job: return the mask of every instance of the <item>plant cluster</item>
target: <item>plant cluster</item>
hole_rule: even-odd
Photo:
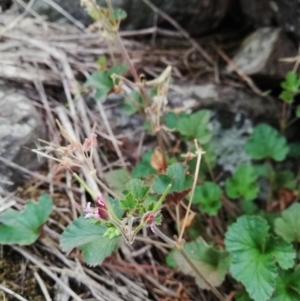
[[[123,169],[112,170],[105,185],[104,179],[99,179],[92,160],[97,138],[94,133],[84,141],[74,140],[58,122],[61,132],[67,142],[67,146],[52,146],[52,154],[46,154],[41,147],[33,152],[57,161],[68,168],[75,166],[88,169],[102,189],[103,194],[95,193],[78,174],[73,173],[74,178],[84,187],[91,200],[82,211],[82,216],[70,224],[61,235],[61,248],[68,253],[76,247],[81,250],[85,261],[90,265],[99,265],[116,250],[120,237],[130,244],[140,239],[139,233],[144,228],[149,228],[149,236],[144,242],[170,249],[166,261],[168,265],[194,277],[198,286],[212,291],[219,300],[227,299],[217,289],[228,274],[228,281],[237,289],[236,300],[275,301],[300,301],[299,263],[300,221],[300,206],[297,202],[300,185],[296,170],[287,169],[290,161],[299,163],[300,147],[295,143],[289,143],[283,134],[268,124],[258,124],[254,129],[245,146],[245,151],[253,160],[253,164],[242,164],[222,183],[215,174],[217,162],[211,142],[212,135],[210,110],[200,110],[190,114],[167,111],[166,100],[171,71],[170,66],[156,79],[147,81],[139,77],[118,35],[119,23],[127,14],[112,9],[109,0],[107,9],[100,8],[94,0],[86,0],[82,2],[95,20],[93,28],[99,30],[112,43],[119,44],[134,81],[122,75],[128,70],[122,64],[108,68],[105,58],[99,59],[99,69],[87,79],[85,87],[94,89],[96,99],[101,102],[104,96],[112,92],[124,93],[125,101],[124,111],[128,114],[141,114],[145,119],[145,126],[149,134],[157,136],[157,148],[151,152],[146,152],[130,172]],[[24,211],[20,213],[8,210],[0,214],[0,243],[32,244],[37,238],[41,227],[51,213],[52,203],[50,197],[44,195],[38,204],[28,203]],[[284,90],[280,96],[286,106],[292,104],[299,91],[299,78],[294,72],[288,74],[282,86]],[[169,237],[158,228],[162,221],[166,206],[170,209],[177,233],[174,237]],[[204,223],[213,227],[215,223],[222,228],[217,241],[211,233],[204,232]],[[171,140],[183,142],[186,148],[185,153],[178,147],[172,147]],[[20,237],[20,225],[25,226],[28,235]],[[267,199],[260,196],[263,188],[267,190]],[[280,123],[286,129],[286,113]],[[124,84],[132,90],[129,94],[124,88]],[[300,116],[298,106],[295,115]]]

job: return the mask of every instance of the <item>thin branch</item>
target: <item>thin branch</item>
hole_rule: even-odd
[[[47,289],[45,284],[40,276],[37,272],[34,272],[34,276],[36,279],[44,295],[46,301],[52,301],[52,300]]]
[[[18,294],[11,290],[0,284],[0,290],[1,290],[6,293],[12,296],[21,301],[29,301]]]
[[[179,245],[181,243],[182,239],[185,229],[188,219],[192,202],[194,195],[195,188],[197,183],[200,166],[202,155],[204,153],[202,149],[200,148],[199,147],[197,141],[195,140],[196,151],[197,155],[197,159],[196,168],[194,176],[194,180],[192,188],[188,205],[184,220],[179,236],[178,241]]]

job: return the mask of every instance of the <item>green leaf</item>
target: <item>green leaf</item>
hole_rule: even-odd
[[[130,179],[130,177],[125,169],[116,169],[111,171],[110,171],[105,174],[106,179],[109,186],[110,187],[119,192],[123,190]]]
[[[248,293],[244,290],[240,291],[239,290],[235,296],[235,301],[252,301],[254,300],[250,298]]]
[[[164,119],[165,125],[170,129],[176,129],[177,127],[179,118],[178,115],[173,112],[169,112],[165,115]]]
[[[300,118],[300,106],[299,104],[296,108],[296,117],[299,118]]]
[[[178,265],[175,260],[174,255],[175,250],[171,250],[167,256],[166,259],[166,264],[170,267],[174,269],[177,269],[178,267]]]
[[[135,198],[139,201],[140,201],[144,200],[147,196],[150,188],[149,186],[145,186],[143,181],[142,181],[138,179],[131,179],[126,185],[126,191],[128,191],[132,193],[134,197]]]
[[[121,219],[122,215],[123,217],[124,211],[121,207],[120,205],[120,201],[118,199],[114,199],[109,197],[108,200],[108,201],[111,206],[113,210],[113,211],[118,218]]]
[[[281,87],[286,90],[289,91],[293,91],[291,92],[297,93],[298,92],[299,84],[299,78],[296,72],[292,71],[286,74],[285,81],[281,83]]]
[[[108,71],[96,71],[91,75],[85,83],[85,87],[89,87],[96,88],[96,96],[97,98],[101,98],[103,96],[107,95],[109,91],[113,88],[113,82],[110,76],[107,72]]]
[[[136,165],[133,170],[132,169],[131,176],[134,178],[143,178],[156,173],[155,169],[151,166],[151,159],[153,152],[146,152],[142,157],[140,162],[136,164]]]
[[[123,197],[120,201],[120,205],[122,209],[127,210],[134,210],[137,206],[138,202],[137,200],[131,192],[130,192],[123,196]]]
[[[112,67],[106,71],[109,76],[111,77],[113,74],[120,75],[124,74],[128,69],[128,67],[126,65],[122,64],[118,65],[116,65]]]
[[[300,269],[295,270],[297,271],[281,271],[278,278],[277,277],[276,286],[276,290],[274,295],[271,299],[271,301],[299,301],[300,299]]]
[[[282,216],[276,219],[275,220],[274,225],[275,229],[275,233],[277,234],[289,242],[300,242],[300,205],[299,203],[295,203],[287,209],[282,212]]]
[[[257,216],[243,216],[237,220],[237,222],[230,226],[225,237],[225,241],[226,249],[232,254],[232,260],[230,270],[234,278],[243,283],[251,298],[257,301],[265,301],[269,299],[274,291],[276,282],[277,270],[276,261],[283,268],[289,268],[294,264],[295,252],[292,245],[280,239],[275,239],[269,235],[269,227],[266,221]]]
[[[247,164],[241,164],[236,170],[231,178],[226,180],[225,186],[227,195],[231,198],[235,199],[238,198],[243,198],[247,200],[254,200],[257,196],[259,191],[259,187],[257,183],[257,177],[252,166]]]
[[[186,175],[187,167],[179,163],[175,163],[167,168],[166,173],[167,174],[157,176],[154,181],[153,188],[153,190],[159,194],[162,194],[166,189],[169,184],[172,183],[172,186],[169,192],[169,193],[176,192],[181,192],[190,189],[192,185],[193,179],[190,175]]]
[[[106,232],[108,228],[101,224],[93,224],[89,223],[89,220],[84,218],[85,217],[80,217],[72,222],[64,231],[61,236],[60,244],[63,251],[68,252],[72,251],[72,249],[76,247],[83,251],[83,256],[86,262],[91,266],[100,265],[107,256],[111,255],[115,248],[116,247],[117,239],[116,237],[111,239],[103,236]]]
[[[242,199],[239,203],[240,208],[242,213],[245,214],[253,215],[254,214],[258,214],[259,212],[258,206],[251,200]]]
[[[179,116],[178,124],[177,125],[177,129],[181,135],[185,136],[189,138],[196,139],[202,144],[209,142],[212,136],[212,133],[210,127],[209,128],[210,112],[207,110],[201,110],[191,115],[184,114]]]
[[[46,222],[52,211],[53,207],[52,200],[50,196],[46,194],[42,194],[40,198],[38,203],[32,202],[28,202],[25,207],[24,211],[20,212],[16,210],[10,209],[6,210],[0,214],[0,244],[10,244],[29,245],[33,243],[37,240],[41,233],[41,229],[42,225]]]
[[[143,100],[141,96],[141,94],[136,91],[133,91],[125,98],[123,110],[128,115],[132,115],[138,112],[143,106]]]
[[[152,211],[154,209],[156,201],[158,200],[156,195],[152,194],[148,194],[146,199],[145,199],[140,207],[139,214],[142,215],[149,211]]]
[[[202,186],[197,186],[196,185],[193,199],[193,203],[200,204],[200,210],[210,215],[216,215],[219,209],[221,208],[222,204],[221,202],[222,192],[221,188],[216,184],[212,182],[204,182]]]
[[[275,191],[280,189],[281,188],[286,188],[292,190],[296,188],[296,182],[295,175],[290,171],[280,171],[275,174],[273,186]]]
[[[214,287],[219,286],[223,281],[227,272],[230,262],[230,257],[227,251],[219,250],[208,245],[201,239],[197,239],[196,241],[190,242],[183,245],[184,250],[197,268],[210,284]],[[168,257],[168,263],[174,267],[178,266],[182,271],[188,275],[192,275],[196,280],[197,285],[202,289],[210,289],[203,280],[203,279],[199,277],[187,262],[179,250],[173,250]],[[170,255],[173,259],[169,257]]]
[[[270,236],[266,243],[266,252],[270,253],[275,260],[282,269],[288,269],[294,266],[296,255],[295,251],[292,245],[281,238],[275,238],[272,236]]]
[[[269,170],[267,165],[265,164],[254,164],[256,165],[252,165],[254,171],[257,176],[257,177],[261,177],[268,178],[269,176]]]
[[[103,55],[99,57],[97,61],[97,63],[99,67],[100,70],[105,70],[107,65],[107,61],[106,56]]]
[[[294,142],[296,143],[290,143],[289,146],[289,151],[288,156],[294,158],[299,158],[300,156],[300,143]]]
[[[289,151],[286,141],[285,137],[279,134],[279,132],[270,126],[266,124],[261,124],[256,126],[252,134],[248,140],[246,144],[246,153],[254,159],[265,159],[270,158],[276,161],[283,161],[286,157]]]
[[[291,91],[290,91],[284,90],[286,91],[282,91],[279,96],[280,99],[289,104],[293,103],[294,101],[294,93]]]
[[[114,9],[113,12],[114,18],[117,20],[122,20],[126,18],[127,17],[127,13],[124,10],[120,9]]]
[[[127,67],[123,65],[118,65],[104,71],[97,71],[92,74],[87,80],[84,85],[85,87],[89,87],[96,88],[96,92],[95,97],[99,99],[100,98],[107,95],[110,91],[110,90],[114,88],[114,82],[111,77],[114,74],[122,75],[127,69]]]

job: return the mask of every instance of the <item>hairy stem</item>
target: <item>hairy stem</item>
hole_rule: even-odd
[[[170,246],[170,247],[175,248],[175,247],[177,244],[175,240],[173,240],[167,236],[155,225],[154,226],[153,225],[155,232],[157,235],[158,236],[166,243]]]
[[[135,240],[140,241],[147,243],[153,244],[154,246],[168,248],[168,249],[172,249],[174,248],[173,245],[171,245],[167,243],[163,243],[159,241],[152,240],[149,238],[147,237],[137,236],[136,235]]]
[[[163,165],[163,172],[165,172],[167,168],[167,164],[165,148],[164,145],[161,133],[161,131],[160,129],[157,133],[157,136],[158,144],[162,153],[163,163],[162,161]]]
[[[84,181],[85,180],[81,179],[77,173],[73,173],[73,177],[79,182],[90,195],[93,199],[94,200],[98,199],[97,198],[97,197],[91,190]]]
[[[287,103],[285,102],[283,102],[282,111],[281,121],[280,123],[281,133],[283,133],[286,128],[286,119],[287,115],[286,117],[287,111],[286,113],[287,109]]]

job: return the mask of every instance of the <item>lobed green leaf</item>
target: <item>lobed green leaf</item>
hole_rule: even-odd
[[[273,159],[276,161],[282,161],[286,158],[289,151],[289,147],[288,146],[285,138],[276,130],[270,126],[266,124],[260,124],[254,128],[254,130],[252,134],[248,140],[246,144],[246,153],[254,159],[269,159],[267,158]]]
[[[42,194],[38,202],[28,202],[25,207],[24,211],[20,212],[12,209],[8,209],[1,213],[0,214],[0,244],[10,244],[29,245],[33,243],[37,240],[41,233],[41,226],[46,222],[49,217],[51,213],[53,208],[53,204],[52,200],[50,196],[46,194]]]
[[[91,266],[100,265],[107,256],[111,255],[115,248],[117,243],[118,238],[114,238],[104,237],[104,235],[108,229],[105,225],[99,224],[94,224],[90,223],[88,219],[86,219],[82,216],[71,223],[65,230],[61,235],[60,244],[63,251],[68,252],[72,251],[76,247],[83,251],[83,256],[86,262]]]
[[[169,166],[166,171],[166,174],[157,176],[154,181],[153,188],[153,190],[159,194],[162,194],[166,189],[169,184],[172,183],[172,186],[169,192],[169,193],[176,192],[182,192],[191,188],[193,180],[193,179],[190,175],[186,175],[187,167],[182,164],[178,163]]]
[[[204,144],[210,141],[212,134],[210,127],[209,129],[210,112],[207,110],[202,110],[190,115],[184,114],[180,115],[177,124],[177,129],[181,135],[185,136],[189,138],[196,139],[202,144]]]
[[[193,201],[195,204],[199,204],[200,210],[210,215],[216,215],[219,209],[221,208],[222,204],[221,199],[222,195],[222,191],[220,187],[216,184],[212,182],[204,182],[203,185],[195,187]]]
[[[275,229],[275,233],[277,234],[289,242],[300,242],[300,205],[299,203],[295,203],[287,209],[283,211],[281,217],[275,219],[274,225]]]
[[[258,194],[259,190],[259,186],[257,182],[257,175],[254,170],[252,166],[247,164],[241,164],[236,170],[231,178],[227,179],[225,184],[226,192],[229,197],[234,199],[239,198],[243,198],[246,200],[252,200],[256,198]]]
[[[243,216],[237,220],[237,222],[230,226],[225,237],[225,241],[226,249],[232,254],[232,260],[230,270],[232,274],[237,280],[242,282],[250,296],[256,301],[265,301],[269,299],[273,293],[275,288],[278,268],[277,269],[276,262],[283,268],[289,268],[294,265],[295,251],[292,245],[280,239],[275,239],[269,235],[269,227],[266,221],[257,216]]]

